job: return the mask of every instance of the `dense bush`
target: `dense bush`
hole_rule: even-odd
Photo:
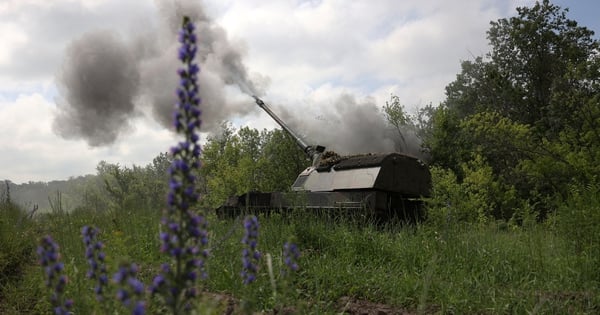
[[[515,189],[502,182],[493,172],[482,156],[476,156],[471,162],[461,164],[462,181],[457,176],[452,170],[439,167],[432,167],[432,197],[426,201],[428,208],[428,220],[436,226],[449,223],[455,224],[460,222],[485,224],[500,219],[508,221],[519,207]]]

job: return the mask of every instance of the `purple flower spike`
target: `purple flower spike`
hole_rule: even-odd
[[[245,246],[242,252],[242,269],[241,276],[244,284],[249,284],[255,281],[261,254],[257,249],[259,225],[258,220],[256,216],[248,216],[244,221],[245,234],[242,242]]]
[[[300,256],[300,252],[296,244],[292,243],[286,242],[283,247],[283,257],[285,268],[282,268],[281,273],[286,276],[288,273],[297,271],[300,268],[297,262]]]
[[[37,250],[39,261],[45,272],[46,286],[52,290],[51,296],[50,300],[53,308],[54,314],[63,315],[69,314],[73,304],[72,300],[63,298],[63,294],[68,280],[67,276],[62,274],[64,267],[63,263],[59,261],[60,257],[59,251],[59,247],[50,236],[45,236],[41,241],[40,245]]]
[[[83,226],[82,231],[83,242],[86,247],[86,258],[90,267],[86,275],[88,278],[96,281],[96,285],[94,289],[97,301],[103,301],[104,299],[105,287],[108,283],[107,271],[105,263],[105,253],[101,251],[104,246],[103,243],[97,240],[97,236],[99,232],[96,227]]]
[[[198,41],[194,33],[195,27],[188,17],[184,17],[181,29],[178,34],[178,40],[181,45],[177,53],[183,67],[177,71],[179,85],[175,92],[175,112],[173,116],[173,125],[176,131],[184,137],[177,145],[171,148],[173,160],[168,172],[170,177],[166,211],[161,221],[162,231],[160,236],[161,252],[169,256],[171,262],[163,266],[162,270],[154,279],[149,291],[154,295],[159,295],[174,314],[185,312],[190,306],[198,291],[196,287],[198,279],[206,277],[204,260],[208,258],[208,242],[207,223],[204,217],[195,213],[194,208],[200,196],[196,187],[197,175],[201,165],[199,159],[201,150],[199,132],[201,126],[199,89],[197,81],[200,68],[195,62]]]
[[[143,301],[144,287],[143,283],[136,278],[139,268],[136,264],[122,264],[119,268],[118,272],[114,274],[113,281],[120,287],[117,291],[116,298],[120,301],[134,314],[145,314],[145,302]]]

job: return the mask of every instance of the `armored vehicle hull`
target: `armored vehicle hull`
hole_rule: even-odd
[[[288,193],[278,192],[251,192],[230,198],[224,205],[217,210],[220,215],[237,215],[248,212],[265,212],[296,209],[304,209],[308,211],[338,213],[349,213],[366,217],[386,220],[392,218],[408,221],[417,221],[423,217],[422,198],[430,195],[431,177],[427,166],[416,158],[398,153],[387,154],[371,154],[343,157],[322,161],[319,165],[309,167],[300,174],[292,186],[292,191]]]

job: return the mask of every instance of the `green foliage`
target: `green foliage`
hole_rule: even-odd
[[[166,153],[160,153],[152,162],[144,167],[136,166],[128,167],[117,164],[112,164],[102,161],[98,164],[96,183],[89,186],[84,190],[86,202],[80,207],[86,209],[93,209],[97,211],[110,211],[117,222],[119,217],[135,211],[160,210],[165,203],[167,188],[167,169],[172,158]]]
[[[7,181],[12,201],[21,206],[28,208],[37,208],[39,213],[50,212],[58,210],[63,211],[71,211],[82,208],[91,209],[97,212],[128,208],[129,206],[138,207],[150,207],[157,204],[163,204],[167,186],[167,169],[170,163],[170,156],[166,153],[160,153],[152,162],[143,167],[134,165],[131,167],[123,166],[102,161],[97,165],[97,174],[74,177],[64,180],[59,180],[47,182],[31,182],[18,185]]]
[[[462,63],[462,69],[455,81],[446,86],[447,99],[433,114],[433,130],[425,140],[425,146],[432,156],[432,163],[451,170],[457,175],[459,184],[466,179],[462,166],[480,155],[491,168],[494,179],[501,189],[516,190],[517,202],[508,206],[513,208],[523,204],[531,204],[541,219],[556,208],[556,200],[564,199],[572,183],[587,184],[597,180],[593,175],[600,171],[597,161],[600,156],[600,102],[599,93],[600,43],[592,38],[593,32],[568,19],[565,10],[545,0],[531,6],[517,9],[517,16],[492,22],[487,36],[493,51],[483,57]],[[495,218],[506,218],[502,215]]]
[[[382,109],[383,115],[387,123],[397,135],[397,139],[394,139],[396,151],[422,157],[424,152],[422,144],[423,140],[430,137],[433,129],[432,118],[435,112],[435,108],[430,104],[424,107],[417,109],[415,114],[409,114],[401,103],[398,96],[392,94]]]
[[[210,137],[203,148],[201,173],[206,181],[206,192],[208,193],[204,199],[205,202],[212,206],[216,206],[222,203],[227,197],[251,190],[255,184],[251,175],[256,174],[255,162],[258,141],[253,141],[254,148],[248,145],[243,149],[239,138],[230,126],[224,124],[221,135],[214,137]],[[246,133],[245,138],[252,136],[252,133]],[[242,170],[242,165],[247,167]],[[241,153],[245,152],[245,156]]]
[[[386,104],[383,108],[383,112],[387,122],[393,126],[397,132],[399,137],[401,141],[400,146],[397,150],[401,152],[407,149],[407,143],[405,133],[409,130],[405,130],[412,127],[412,122],[411,118],[405,111],[404,106],[400,102],[399,96],[393,95],[388,103],[386,100]]]
[[[462,72],[457,76],[457,80],[447,87],[448,99],[446,103],[452,108],[456,108],[462,117],[473,114],[482,110],[495,111],[517,122],[535,126],[540,134],[548,136],[555,135],[564,127],[561,123],[570,120],[571,110],[577,108],[568,108],[556,95],[562,93],[573,94],[572,90],[578,91],[590,89],[583,82],[597,77],[598,42],[592,38],[593,32],[566,17],[566,11],[548,1],[536,2],[532,7],[522,7],[517,9],[517,16],[492,22],[488,33],[488,37],[492,50],[487,56],[487,61],[477,57],[474,62],[464,62]],[[573,71],[573,69],[586,69],[586,71]]]
[[[428,137],[424,139],[423,146],[430,155],[430,164],[440,166],[452,170],[456,173],[460,172],[459,164],[467,159],[470,150],[467,135],[463,135],[463,131],[460,127],[460,121],[455,112],[449,109],[444,105],[440,105],[434,112],[432,119],[432,126],[431,131]]]
[[[260,181],[260,190],[265,191],[288,191],[291,185],[301,171],[311,164],[306,157],[305,153],[299,149],[297,143],[286,133],[283,130],[277,129],[272,131],[263,131],[264,142],[262,156],[259,161],[259,167],[261,176]]]
[[[561,234],[566,236],[570,243],[575,254],[591,259],[591,270],[600,268],[600,185],[595,184],[587,186],[575,186],[570,189],[569,197],[558,209],[556,216],[556,225]],[[600,276],[596,275],[595,280],[600,282]]]
[[[46,182],[32,182],[17,184],[6,181],[10,189],[11,201],[25,208],[30,208],[37,207],[39,213],[52,211],[52,208],[58,206],[57,201],[57,195],[60,194],[60,205],[65,211],[69,211],[80,206],[86,202],[84,199],[91,196],[83,194],[82,190],[94,182],[95,175],[86,175],[84,176],[72,177],[66,180],[57,180]]]
[[[480,155],[476,155],[472,160],[461,165],[463,178],[460,182],[455,173],[451,170],[435,167],[431,169],[433,186],[431,198],[427,200],[428,210],[428,218],[434,226],[444,226],[450,223],[455,224],[459,222],[486,224],[496,219],[509,220],[518,206],[515,189],[504,184],[495,176],[491,168]]]
[[[26,266],[30,264],[33,259],[34,238],[32,220],[30,213],[26,213],[22,208],[12,203],[9,198],[8,199],[0,199],[0,302],[5,292],[6,287],[20,280],[20,278],[25,271]]]
[[[550,136],[565,127],[562,123],[569,122],[574,108],[570,108],[560,100],[556,102],[556,95],[570,90],[581,91],[583,80],[597,78],[597,71],[580,72],[581,76],[569,80],[564,77],[575,68],[597,68],[598,42],[592,38],[594,32],[565,17],[567,11],[545,0],[530,7],[517,8],[518,16],[508,19],[501,19],[493,23],[488,33],[488,38],[493,48],[490,57],[505,81],[510,82],[512,87],[519,87],[517,92],[522,100],[505,108],[504,114],[512,113],[510,117],[524,123],[535,125],[539,132]]]
[[[530,142],[531,134],[530,128],[526,125],[517,123],[495,112],[479,112],[462,121],[460,127],[462,131],[470,135],[472,143],[472,151],[485,157],[489,164],[495,167],[494,171],[497,173],[509,171],[523,159],[531,155],[532,151]]]
[[[412,118],[412,122],[415,127],[416,131],[416,135],[422,142],[426,139],[431,138],[433,130],[433,118],[436,112],[436,108],[431,103],[423,107],[418,108],[416,114]],[[422,150],[423,148],[423,144],[421,144]]]
[[[242,194],[249,191],[287,191],[299,173],[309,164],[304,153],[288,135],[282,130],[262,131],[246,127],[236,130],[226,124],[224,124],[220,135],[209,138],[203,149],[201,174],[206,182],[206,195],[203,201],[212,208],[220,205],[229,197]]]
[[[207,260],[208,278],[203,281],[203,293],[198,305],[208,313],[219,314],[226,311],[228,304],[217,300],[230,300],[239,312],[243,305],[265,311],[290,309],[300,313],[340,313],[344,299],[382,303],[395,310],[452,313],[573,313],[594,313],[598,311],[598,243],[598,190],[595,186],[573,189],[572,199],[559,209],[554,225],[531,224],[524,228],[516,226],[506,229],[491,220],[491,205],[509,197],[495,195],[499,190],[490,168],[482,157],[475,157],[474,162],[464,164],[465,181],[459,183],[453,172],[436,167],[432,171],[436,185],[430,216],[430,222],[412,227],[389,225],[384,227],[364,224],[342,217],[324,217],[301,210],[285,215],[276,214],[259,218],[261,224],[258,248],[263,254],[256,280],[250,287],[243,286],[240,278],[243,226],[239,220],[218,220],[209,214],[211,257]],[[80,231],[82,225],[97,225],[101,232],[99,237],[104,243],[110,275],[123,261],[137,261],[141,268],[140,278],[148,284],[164,262],[159,253],[158,233],[160,216],[157,210],[131,209],[115,222],[110,213],[79,209],[75,211],[44,214],[27,224],[32,227],[14,246],[0,248],[3,253],[10,248],[25,255],[10,255],[21,263],[15,281],[3,282],[0,309],[5,314],[34,313],[48,308],[46,299],[41,299],[43,284],[42,274],[32,258],[33,241],[50,232],[59,243],[70,281],[65,294],[75,299],[74,312],[84,314],[105,313],[106,307],[123,312],[116,300],[99,303],[94,300],[93,283],[84,277],[87,267]],[[281,246],[284,240],[294,240],[302,251],[299,273],[286,279],[278,272],[284,265]],[[155,301],[149,300],[148,313],[161,313]],[[3,226],[1,232],[20,226],[11,223]],[[22,213],[12,216],[18,221]],[[560,233],[546,227],[555,226]]]

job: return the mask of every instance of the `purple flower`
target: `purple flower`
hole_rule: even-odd
[[[104,247],[103,243],[97,240],[97,236],[99,232],[97,228],[95,227],[84,226],[81,231],[86,250],[85,254],[90,268],[87,273],[88,278],[96,281],[96,285],[94,289],[98,302],[104,300],[105,287],[108,285],[108,279],[105,261],[105,253],[100,250]]]
[[[136,278],[139,268],[136,264],[121,264],[118,271],[113,276],[113,280],[119,287],[116,294],[116,298],[124,304],[124,305],[131,310],[132,314],[145,314],[145,304],[143,300],[144,286],[142,282]]]
[[[144,315],[145,313],[145,303],[142,301],[137,301],[132,311],[132,315]]]
[[[183,62],[183,67],[177,71],[179,85],[175,92],[177,99],[175,103],[175,112],[173,116],[173,124],[177,132],[183,135],[184,139],[171,149],[173,160],[168,172],[170,177],[166,211],[161,221],[162,231],[160,235],[161,251],[169,256],[173,269],[167,264],[163,266],[161,273],[156,276],[150,288],[151,293],[161,296],[173,313],[177,313],[188,308],[192,299],[196,296],[197,291],[195,287],[198,279],[206,277],[204,260],[208,257],[208,252],[205,248],[208,244],[207,222],[204,217],[195,213],[194,208],[199,198],[196,186],[196,175],[200,168],[199,156],[201,151],[198,132],[201,125],[199,89],[197,81],[200,68],[194,61],[197,49],[196,45],[197,39],[193,32],[195,27],[188,17],[184,17],[181,29],[178,35],[178,40],[181,44],[178,53],[178,59]]]
[[[300,256],[300,252],[296,244],[292,243],[286,242],[283,247],[283,260],[286,268],[282,268],[281,273],[284,275],[288,274],[289,271],[296,272],[299,268],[297,262]]]
[[[261,256],[260,252],[257,249],[259,225],[258,219],[254,216],[247,216],[244,221],[245,234],[242,242],[245,246],[242,251],[242,269],[241,276],[244,284],[249,284],[255,281],[259,263]]]
[[[62,274],[65,265],[60,261],[59,247],[50,236],[45,236],[41,241],[37,251],[40,264],[44,268],[46,282],[45,283],[48,288],[52,289],[50,300],[53,308],[54,313],[59,315],[68,314],[73,304],[72,300],[63,298],[63,294],[68,280],[67,276]]]

